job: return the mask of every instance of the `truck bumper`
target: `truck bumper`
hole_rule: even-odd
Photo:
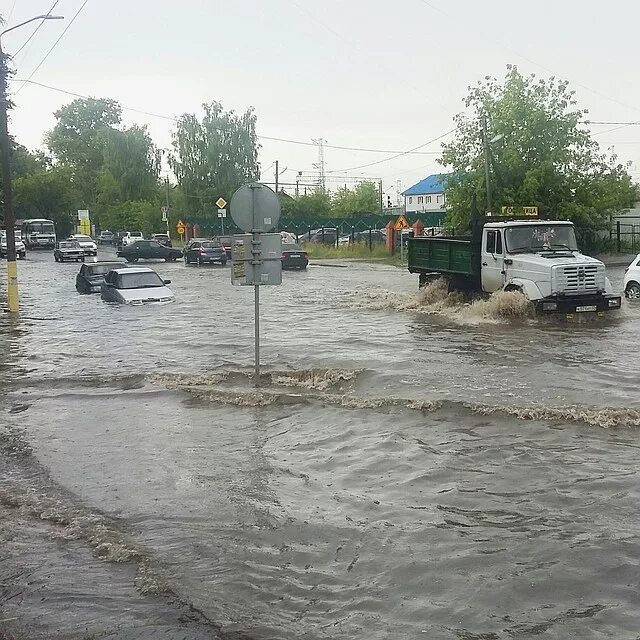
[[[593,295],[567,298],[561,297],[550,297],[535,301],[536,311],[543,314],[569,314],[569,315],[592,312],[601,313],[620,309],[622,302],[621,296],[611,295]]]

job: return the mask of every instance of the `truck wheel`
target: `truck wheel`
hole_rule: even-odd
[[[627,286],[625,292],[626,297],[630,299],[640,299],[640,284],[634,282],[630,282]]]

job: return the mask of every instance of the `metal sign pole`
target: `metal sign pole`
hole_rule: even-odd
[[[260,386],[260,320],[259,316],[260,294],[260,286],[256,284],[254,286],[254,343],[255,375],[255,382],[256,386]]]

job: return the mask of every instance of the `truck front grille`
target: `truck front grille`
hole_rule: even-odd
[[[590,293],[605,290],[605,265],[593,264],[586,265],[561,265],[553,267],[552,292],[559,294],[571,294]]]

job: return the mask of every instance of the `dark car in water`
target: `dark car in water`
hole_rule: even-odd
[[[63,262],[68,260],[83,261],[84,263],[85,255],[85,251],[76,240],[64,240],[57,242],[53,253],[55,262]]]
[[[290,269],[296,269],[303,270],[307,268],[309,262],[307,254],[298,244],[282,244],[282,252],[281,261],[283,270]]]
[[[227,254],[224,247],[218,242],[213,240],[197,240],[186,246],[183,255],[185,264],[196,263],[199,265],[217,263],[223,266],[227,264]]]
[[[167,247],[153,240],[137,240],[129,245],[124,245],[117,251],[117,255],[124,258],[129,262],[136,262],[141,259],[153,259],[169,261],[173,261],[182,256],[182,250]]]
[[[169,235],[165,233],[156,233],[151,236],[151,240],[153,240],[164,246],[168,247],[172,247],[172,242]]]
[[[336,228],[325,227],[317,230],[312,230],[310,234],[303,238],[306,242],[317,244],[333,245],[334,247],[338,242],[338,229]]]
[[[110,231],[106,230],[101,232],[97,238],[97,244],[102,245],[111,245],[115,244],[116,240],[116,235]]]
[[[105,261],[101,262],[84,263],[81,267],[79,272],[76,277],[76,288],[79,293],[87,294],[100,292],[101,285],[104,281],[105,276],[110,270],[122,268],[128,266],[124,263],[114,261],[110,262]]]

